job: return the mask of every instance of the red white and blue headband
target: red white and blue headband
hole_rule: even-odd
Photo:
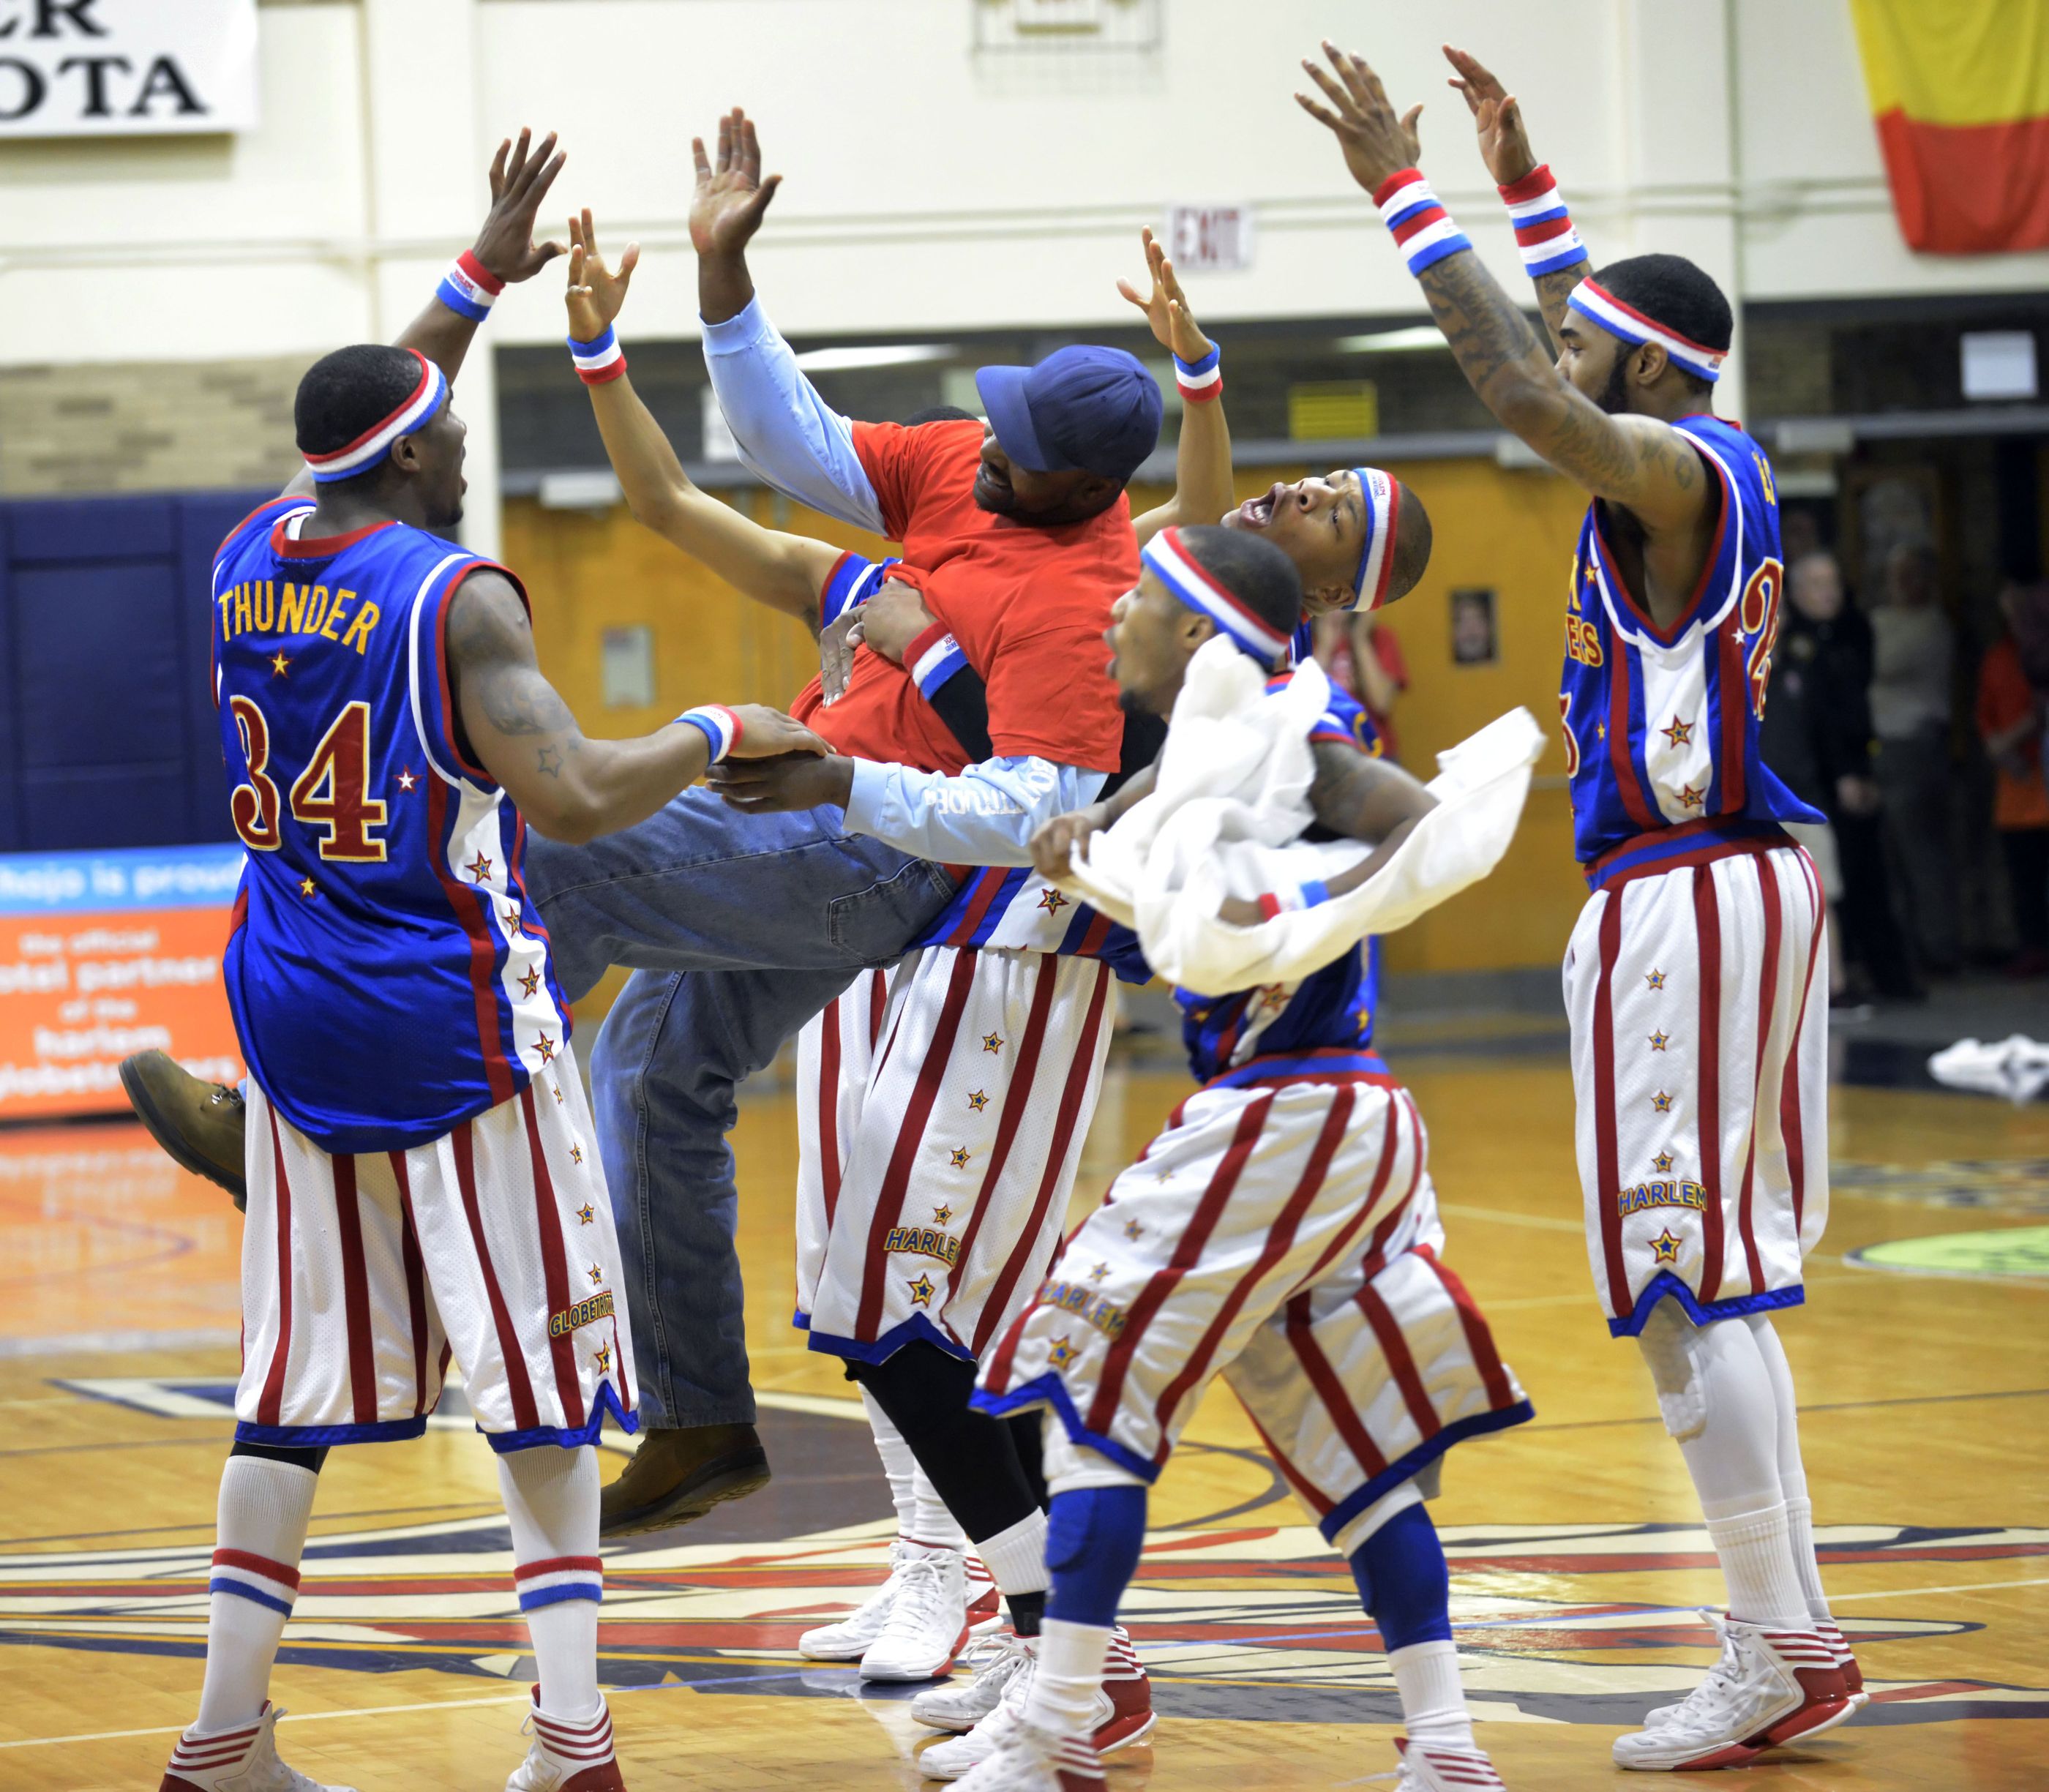
[[[419,364],[419,380],[406,398],[393,412],[344,445],[328,453],[304,456],[316,482],[328,482],[356,476],[383,460],[399,437],[418,431],[435,414],[447,392],[447,382],[440,367],[415,350],[406,350]]]
[[[1355,581],[1355,608],[1377,609],[1386,601],[1392,570],[1392,550],[1398,523],[1400,488],[1397,481],[1382,469],[1361,466],[1355,468],[1363,515],[1364,538]]]
[[[1728,350],[1711,348],[1693,341],[1660,325],[1605,290],[1592,277],[1581,281],[1569,297],[1568,305],[1624,342],[1635,345],[1654,344],[1663,348],[1671,361],[1697,378],[1711,383],[1717,381]]]
[[[1201,566],[1181,543],[1179,527],[1162,529],[1141,550],[1141,562],[1178,600],[1192,609],[1206,616],[1243,651],[1270,670],[1289,646],[1290,636],[1277,631]]]

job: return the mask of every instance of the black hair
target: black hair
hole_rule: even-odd
[[[1600,286],[1617,299],[1668,330],[1709,350],[1724,353],[1732,345],[1733,316],[1728,300],[1716,282],[1692,261],[1676,255],[1654,253],[1626,258],[1599,270],[1594,277]],[[1696,389],[1705,391],[1712,385],[1674,364],[1675,369]]]
[[[935,422],[958,421],[981,422],[974,413],[955,406],[942,404],[919,410],[904,419],[904,427],[913,427]]]
[[[1391,550],[1393,558],[1387,593],[1382,608],[1407,594],[1420,581],[1428,566],[1433,546],[1433,530],[1426,509],[1413,488],[1398,480],[1399,495],[1396,534]]]
[[[402,406],[419,383],[420,364],[412,352],[392,345],[365,344],[348,346],[322,356],[301,378],[294,399],[296,442],[301,455],[333,453],[366,433]],[[380,464],[359,477],[382,470]]]
[[[1300,575],[1292,560],[1277,547],[1254,534],[1217,525],[1198,525],[1180,527],[1177,535],[1181,546],[1201,566],[1262,620],[1280,634],[1292,636],[1301,620],[1303,595]]]

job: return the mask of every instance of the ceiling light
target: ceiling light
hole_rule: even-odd
[[[795,365],[807,373],[864,370],[951,359],[955,352],[951,346],[935,343],[891,345],[850,346],[812,350],[795,355]]]
[[[1447,348],[1444,336],[1435,324],[1427,324],[1371,333],[1349,336],[1339,339],[1335,345],[1339,352],[1351,354],[1360,353],[1409,352]]]

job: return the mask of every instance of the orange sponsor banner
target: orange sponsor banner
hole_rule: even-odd
[[[0,1121],[126,1112],[117,1071],[120,1059],[141,1050],[161,1048],[207,1079],[235,1083],[246,1074],[221,981],[221,960],[243,856],[239,846],[205,846],[97,853],[0,856]]]

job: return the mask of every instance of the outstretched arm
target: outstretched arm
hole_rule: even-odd
[[[1468,52],[1446,44],[1443,51],[1456,72],[1447,84],[1460,93],[1475,120],[1482,157],[1498,187],[1507,189],[1526,180],[1539,166],[1530,142],[1518,98],[1507,92],[1501,81]],[[1570,292],[1592,272],[1588,258],[1582,253],[1577,260],[1532,277],[1540,306],[1555,350],[1564,346],[1561,330]]]
[[[712,759],[709,737],[702,729],[680,719],[640,738],[622,741],[590,740],[538,665],[527,608],[515,586],[501,573],[481,569],[466,580],[451,603],[446,626],[458,717],[472,756],[509,795],[524,817],[542,834],[574,845],[632,825],[650,815],[705,772]],[[788,717],[757,705],[729,710],[737,725],[733,754],[823,753],[826,744]]]
[[[1216,523],[1231,506],[1233,493],[1230,437],[1222,402],[1220,380],[1199,389],[1209,395],[1199,396],[1185,382],[1176,461],[1176,488],[1172,500],[1134,519],[1133,529],[1141,546],[1167,527]],[[1129,282],[1119,279],[1119,293],[1145,313],[1157,340],[1181,363],[1200,363],[1212,354],[1215,347],[1196,325],[1166,252],[1148,227],[1141,235],[1151,281],[1150,293],[1143,298]]]
[[[539,208],[567,158],[555,152],[556,136],[551,131],[530,152],[531,130],[523,126],[517,138],[502,141],[488,170],[492,203],[469,255],[501,286],[527,280],[564,250],[554,240],[535,244],[532,235]],[[451,307],[437,292],[396,339],[396,346],[415,349],[437,365],[452,386],[482,318]],[[314,485],[310,472],[303,470],[284,488],[286,496],[312,492]]]
[[[612,465],[635,518],[755,601],[798,617],[816,635],[820,625],[820,593],[839,556],[839,550],[815,539],[764,527],[692,483],[659,425],[632,387],[621,360],[620,375],[589,385],[590,399]],[[620,313],[638,257],[638,244],[628,244],[614,273],[597,251],[592,212],[587,208],[569,223],[572,242],[567,297],[571,338],[583,344],[600,340]]]
[[[1631,510],[1654,535],[1690,529],[1699,523],[1711,492],[1701,457],[1680,433],[1665,422],[1640,414],[1610,415],[1575,389],[1553,365],[1525,318],[1468,246],[1433,262],[1417,276],[1431,310],[1468,381],[1495,417],[1556,468],[1595,495]],[[1304,64],[1329,104],[1297,94],[1298,103],[1338,137],[1353,177],[1371,193],[1413,168],[1413,149],[1378,77],[1363,59],[1324,45],[1336,76],[1305,60]]]

